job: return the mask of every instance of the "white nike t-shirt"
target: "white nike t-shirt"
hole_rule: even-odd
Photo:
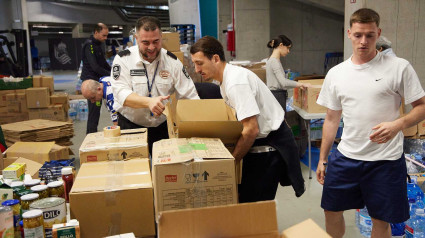
[[[342,110],[342,115],[344,123],[344,127],[341,141],[337,149],[344,155],[353,159],[369,161],[388,160],[395,160],[401,157],[403,150],[403,135],[401,131],[391,140],[383,144],[379,144],[371,141],[369,137],[372,133],[372,128],[382,122],[390,122],[399,118],[399,109],[401,102],[401,98],[405,97],[405,103],[409,104],[425,96],[425,92],[422,88],[417,75],[413,68],[408,61],[397,57],[384,55],[379,52],[370,62],[360,65],[356,65],[352,63],[351,57],[345,61],[331,69],[326,76],[321,92],[318,98],[317,103],[332,110]]]

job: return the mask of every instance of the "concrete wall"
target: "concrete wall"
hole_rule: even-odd
[[[4,30],[13,28],[12,27],[13,21],[14,20],[12,14],[13,10],[12,6],[12,2],[16,2],[13,0],[1,0],[0,3],[0,30]]]
[[[227,37],[226,33],[223,33],[223,30],[227,30],[227,25],[232,23],[232,7],[231,5],[232,1],[230,0],[219,0],[217,1],[218,5],[218,40],[220,41],[224,48],[225,55],[226,61],[231,61],[232,59],[229,51],[227,51]]]
[[[386,36],[392,43],[392,47],[397,56],[408,60],[412,65],[416,71],[423,87],[425,87],[425,10],[425,1],[421,0],[412,0],[408,1],[404,0],[359,0],[355,3],[350,3],[350,0],[346,0],[345,13],[345,33],[349,27],[349,19],[352,13],[360,8],[365,7],[371,8],[375,10],[379,13],[381,18],[380,27],[382,30],[382,35]],[[351,41],[345,36],[344,49],[344,57],[348,58],[352,53]]]
[[[292,40],[293,44],[292,50],[288,56],[281,60],[285,69],[289,68],[294,71],[298,71],[302,74],[313,74],[311,73],[323,74],[325,54],[328,52],[343,52],[343,43],[344,17],[341,15],[299,1],[291,0],[270,0],[270,17],[271,21],[270,34],[270,39],[278,35],[283,34],[287,36]],[[266,48],[267,40],[257,47]]]
[[[201,30],[200,20],[199,7],[199,1],[187,0],[169,0],[169,8],[170,20],[170,24],[194,24],[196,28],[195,33],[195,41],[200,38]]]
[[[106,7],[98,6],[86,5],[68,4],[37,0],[27,0],[28,18],[28,22],[37,22],[42,23],[46,22],[51,23],[79,23],[94,24],[100,22],[110,25],[114,24],[119,25],[125,25],[129,23],[123,21],[119,15],[111,7],[105,6]]]
[[[270,35],[270,0],[256,1],[258,0],[234,0],[235,18],[235,32],[236,54],[236,60],[245,60],[258,61],[269,56],[269,50],[265,47]]]

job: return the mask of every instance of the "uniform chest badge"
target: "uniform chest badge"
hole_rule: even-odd
[[[170,76],[170,72],[166,70],[161,70],[159,73],[160,77],[164,79],[166,79]]]

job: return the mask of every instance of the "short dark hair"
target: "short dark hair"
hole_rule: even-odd
[[[94,34],[96,32],[100,32],[104,29],[108,29],[107,25],[106,25],[102,23],[97,23],[94,28],[94,32],[93,30]]]
[[[353,13],[350,18],[350,27],[352,27],[352,24],[355,23],[370,23],[375,22],[378,28],[379,27],[380,19],[380,18],[379,14],[375,11],[371,9],[367,8],[361,8]]]
[[[281,43],[285,46],[290,47],[288,46],[292,46],[292,42],[287,36],[283,35],[279,35],[279,36],[271,40],[267,43],[267,47],[269,48],[273,48],[273,49],[278,47]]]
[[[146,31],[154,31],[158,28],[160,32],[161,30],[161,24],[159,19],[155,17],[149,16],[145,16],[140,18],[139,18],[136,23],[136,31],[139,31],[141,27],[142,28]]]
[[[191,47],[190,52],[192,54],[194,54],[198,52],[202,52],[207,58],[211,60],[213,56],[213,55],[217,54],[219,56],[220,60],[224,62],[225,61],[225,57],[223,47],[219,41],[215,38],[211,36],[205,36],[200,39]]]

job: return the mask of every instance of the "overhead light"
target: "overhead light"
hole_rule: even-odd
[[[122,31],[109,31],[109,34],[122,34]]]
[[[122,30],[124,28],[121,26],[119,26],[119,29]]]
[[[118,26],[116,25],[112,25],[112,28],[118,28]]]
[[[65,33],[61,31],[57,32],[60,34],[64,34]]]

